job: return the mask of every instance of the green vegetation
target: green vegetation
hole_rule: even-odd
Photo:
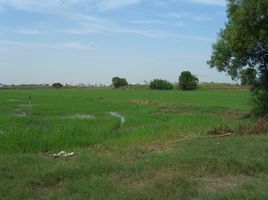
[[[180,74],[179,81],[179,87],[183,90],[193,90],[197,89],[198,79],[196,76],[192,75],[192,73],[188,71],[184,71]]]
[[[153,79],[155,80],[151,81],[149,85],[150,89],[165,90],[170,90],[174,88],[173,84],[165,80],[159,79]]]
[[[183,92],[174,90],[166,91],[156,91],[141,89],[114,90],[110,89],[75,89],[71,88],[58,90],[48,89],[5,89],[0,91],[0,199],[125,199],[268,199],[268,160],[267,135],[235,135],[219,138],[208,138],[208,132],[212,127],[226,124],[234,129],[242,125],[249,125],[253,123],[247,116],[251,109],[249,91],[231,90],[202,90]],[[53,154],[63,150],[69,152],[75,152],[75,156],[66,158],[53,158]],[[109,112],[116,112],[126,118],[124,123],[117,117],[110,116]],[[32,115],[29,117],[28,96],[32,96]]]
[[[228,0],[227,9],[227,16],[229,20],[226,24],[225,28],[220,31],[218,41],[213,46],[213,52],[211,58],[208,62],[209,65],[216,68],[220,71],[226,72],[234,79],[238,78],[242,69],[256,69],[258,76],[253,87],[254,91],[255,113],[258,116],[262,116],[268,113],[268,97],[268,32],[268,0]]]
[[[53,87],[58,89],[63,87],[63,85],[61,83],[57,82],[58,83],[53,83],[52,86]]]
[[[117,88],[124,87],[128,86],[128,83],[126,79],[125,78],[113,77],[112,80],[112,84],[114,88]]]
[[[246,68],[248,69],[241,70],[240,74],[241,84],[241,85],[246,86],[253,86],[256,81],[257,74],[256,70],[251,68]]]

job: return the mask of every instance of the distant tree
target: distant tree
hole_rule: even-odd
[[[170,90],[174,88],[173,84],[165,80],[159,79],[153,79],[155,80],[151,81],[149,85],[150,89],[166,90]]]
[[[256,70],[251,68],[249,68],[242,70],[240,73],[241,85],[244,86],[253,86],[256,80],[256,76],[257,74]]]
[[[212,55],[208,63],[211,67],[215,68],[219,71],[227,72],[233,79],[239,78],[240,72],[242,69],[251,68],[255,69],[258,75],[252,89],[256,105],[256,115],[261,115],[268,114],[268,39],[268,0],[227,0],[227,14],[228,20],[224,28],[220,30],[217,42],[212,46],[213,50]],[[258,113],[261,109],[262,113]]]
[[[179,87],[183,90],[193,90],[197,89],[197,85],[199,80],[198,79],[196,76],[192,75],[192,73],[188,71],[183,71],[180,76],[179,79]]]
[[[53,83],[52,86],[53,87],[58,89],[64,86],[60,83],[58,81],[57,83]]]
[[[128,83],[126,79],[125,78],[113,77],[112,80],[112,84],[114,88],[119,88],[128,86]]]

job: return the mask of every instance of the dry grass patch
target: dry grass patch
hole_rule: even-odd
[[[149,174],[149,173],[143,176],[132,176],[123,180],[123,184],[135,190],[138,190],[153,186],[154,185],[161,184],[172,181],[173,178],[178,176],[178,175],[175,170],[169,169],[158,169]]]
[[[228,119],[238,120],[244,117],[247,113],[247,112],[240,110],[225,110],[225,111],[218,113],[217,116],[221,118]]]
[[[44,197],[42,198],[46,197],[45,198],[50,196],[55,192],[55,188],[42,186],[37,186],[35,190],[37,195],[40,197]]]
[[[130,103],[133,103],[139,105],[156,105],[160,104],[160,101],[156,100],[149,100],[138,99],[134,100],[131,100]]]
[[[243,135],[253,135],[251,134],[261,135],[268,134],[268,115],[265,116],[265,117],[257,119],[255,123],[252,125],[240,125],[237,131],[238,134]]]
[[[220,190],[229,190],[239,186],[253,179],[253,178],[248,176],[242,175],[235,176],[229,175],[222,177],[217,177],[209,176],[196,179],[199,183],[201,186],[201,191],[214,192],[216,192]]]

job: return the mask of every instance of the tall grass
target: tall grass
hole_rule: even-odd
[[[161,140],[163,141],[188,136],[196,136],[206,134],[207,130],[212,126],[227,123],[232,126],[247,122],[243,117],[249,110],[249,92],[198,91],[190,92],[173,91],[123,90],[101,89],[103,90],[91,89],[64,89],[60,90],[46,89],[37,89],[33,90],[1,90],[0,121],[0,152],[38,152],[53,151],[81,147],[86,147],[96,144],[107,144],[119,146],[124,146],[141,144],[156,140]],[[111,111],[118,112],[126,117],[126,123],[120,126],[120,119],[111,117],[107,113]],[[77,114],[87,114],[94,115],[95,119],[73,119],[67,117]],[[27,99],[30,94],[33,98],[32,115],[28,115]],[[28,116],[16,116],[17,112],[22,112]]]

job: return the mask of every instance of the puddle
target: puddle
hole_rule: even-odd
[[[64,117],[64,119],[93,119],[97,118],[93,115],[89,114],[75,114],[73,115],[69,115],[71,116]]]
[[[5,133],[5,131],[1,129],[0,130],[0,135],[4,135]]]
[[[28,115],[26,112],[16,112],[14,115],[18,117],[24,117]]]
[[[120,118],[121,124],[124,124],[126,120],[125,117],[126,116],[123,116],[116,112],[109,112],[109,114],[113,117],[115,117]]]
[[[23,100],[15,99],[9,99],[10,102],[18,102]]]
[[[28,104],[19,104],[20,107],[28,107],[37,106],[33,104],[30,105]]]

